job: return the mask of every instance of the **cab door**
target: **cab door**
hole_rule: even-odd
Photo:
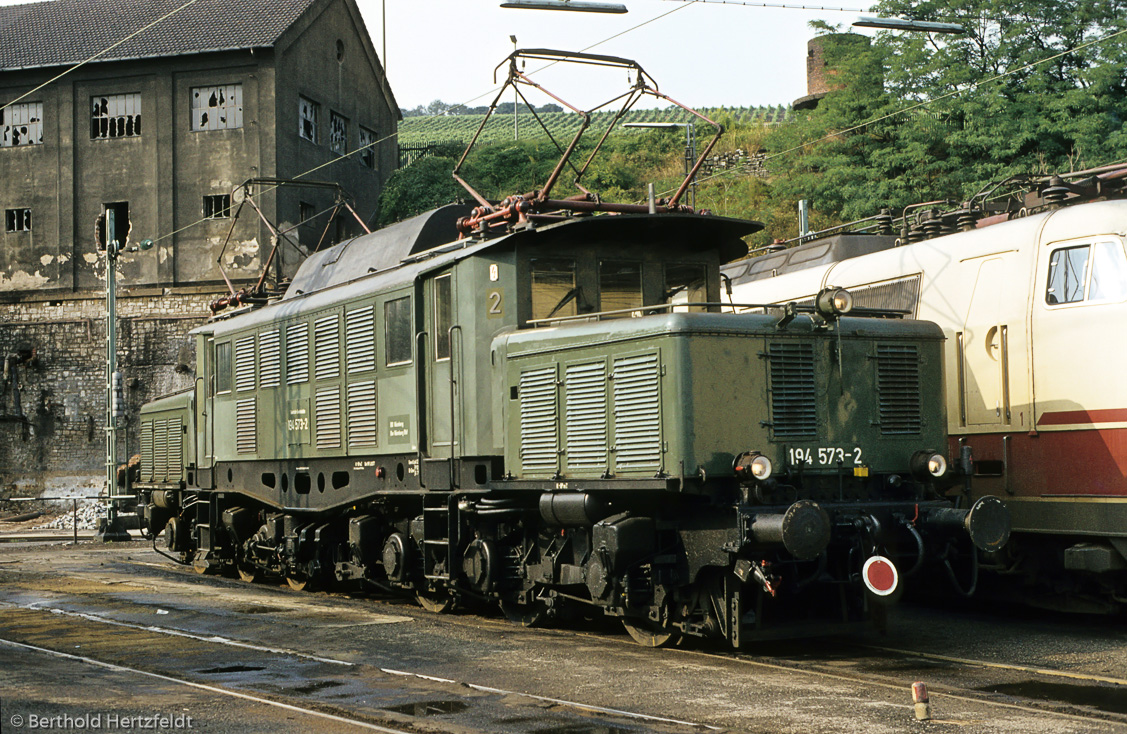
[[[424,310],[425,338],[420,339],[419,350],[425,350],[426,389],[427,452],[431,458],[450,458],[457,455],[458,443],[456,439],[457,411],[452,400],[455,396],[452,378],[457,368],[456,363],[461,351],[460,327],[455,325],[453,301],[455,290],[453,271],[438,275],[424,285]]]
[[[969,427],[998,427],[1010,425],[1012,417],[1010,386],[1011,327],[1006,316],[1008,299],[1013,299],[1016,294],[1010,292],[1013,275],[1008,272],[1006,254],[985,259],[980,263],[962,330],[957,337],[961,357],[960,392],[963,424]]]

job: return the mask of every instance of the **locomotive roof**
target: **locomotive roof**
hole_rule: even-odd
[[[201,328],[218,334],[269,322],[278,318],[328,307],[351,298],[410,284],[417,276],[488,250],[520,246],[546,250],[583,241],[683,244],[687,253],[701,250],[701,242],[713,243],[722,263],[744,256],[748,250],[741,238],[763,228],[759,222],[698,214],[612,215],[577,217],[489,239],[451,239],[456,219],[469,212],[465,205],[450,205],[367,235],[348,240],[308,258],[300,268],[283,299],[254,310],[235,312],[228,318]]]
[[[759,313],[669,313],[638,318],[624,318],[599,321],[569,322],[565,324],[568,336],[566,348],[571,349],[584,338],[594,344],[626,338],[631,339],[663,334],[747,336],[754,333],[769,337],[808,335],[817,331],[813,319],[799,317],[780,330],[778,315]],[[832,336],[892,339],[945,339],[939,325],[927,321],[845,316],[837,319],[835,330],[821,332]],[[506,338],[510,356],[525,350],[536,351],[558,345],[551,337],[557,327],[542,327],[507,334]]]

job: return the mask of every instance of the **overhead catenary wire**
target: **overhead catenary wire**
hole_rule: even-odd
[[[684,0],[684,4],[642,22],[581,49],[582,53],[607,43],[628,33],[632,32],[671,15],[701,1],[702,0]],[[374,140],[370,143],[311,168],[293,177],[295,179],[302,179],[314,173],[379,145],[393,138],[397,133]],[[152,239],[154,243],[167,239],[206,222],[208,218],[204,217]],[[490,90],[486,91],[459,104],[458,106],[467,106],[481,99],[498,92],[501,87],[494,87]],[[525,74],[531,76],[541,72],[559,63],[555,61]],[[275,185],[258,192],[259,195],[269,193],[277,189],[280,185]]]

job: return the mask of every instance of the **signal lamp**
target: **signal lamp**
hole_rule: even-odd
[[[946,459],[942,454],[931,451],[918,451],[912,457],[910,464],[913,474],[919,479],[940,479],[946,475],[948,466]]]
[[[853,308],[853,296],[845,289],[831,286],[822,290],[817,296],[815,302],[815,307],[819,314],[827,318],[833,318],[847,313]]]
[[[770,478],[773,472],[773,465],[768,457],[756,452],[748,452],[743,453],[736,457],[733,466],[734,471],[737,477],[741,482],[748,483],[755,481],[763,482]]]

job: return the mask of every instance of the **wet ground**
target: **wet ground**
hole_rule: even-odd
[[[518,628],[495,616],[474,614],[432,615],[406,601],[291,591],[285,587],[201,576],[169,562],[142,542],[111,546],[89,543],[75,547],[58,544],[0,544],[0,731],[137,731],[291,732],[318,731],[488,732],[523,734],[626,734],[634,732],[1127,732],[1127,626],[1120,620],[1067,617],[998,607],[899,607],[886,637],[837,637],[756,645],[737,654],[699,645],[660,650],[638,648],[612,623],[543,630]],[[930,686],[933,721],[916,722],[909,690],[915,680]]]

